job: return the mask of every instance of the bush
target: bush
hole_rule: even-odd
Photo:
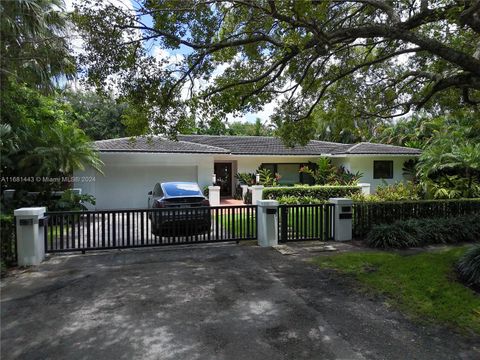
[[[471,215],[448,218],[428,219],[414,219],[403,221],[398,221],[392,224],[385,224],[375,225],[368,234],[366,240],[368,246],[376,248],[403,248],[419,246],[425,246],[431,244],[451,244],[461,242],[472,242],[477,241],[480,237],[480,215]]]
[[[55,192],[50,191],[38,192],[29,192],[22,190],[15,191],[14,198],[8,201],[3,200],[2,208],[4,212],[9,213],[18,208],[27,207],[43,206],[47,208],[47,211],[73,211],[86,210],[85,202],[95,205],[95,199],[92,195],[86,194],[78,195],[71,189],[67,189],[67,190]]]
[[[0,213],[0,247],[1,269],[1,276],[5,273],[6,268],[16,264],[16,237],[15,226],[13,216]]]
[[[317,200],[325,201],[332,197],[348,197],[355,193],[358,193],[361,189],[357,186],[304,186],[282,187],[265,188],[263,191],[263,199],[276,200],[280,198],[290,197],[303,198],[313,198]]]
[[[354,202],[353,227],[355,237],[361,237],[366,235],[374,225],[381,224],[388,224],[399,220],[431,218],[446,218],[471,214],[480,214],[480,199],[464,199],[460,200],[432,200],[396,202]]]
[[[400,182],[392,185],[389,185],[386,183],[377,187],[375,194],[366,195],[362,194],[356,194],[351,198],[357,202],[363,202],[367,201],[371,202],[390,201],[416,201],[421,200],[421,187],[411,182],[404,183]]]
[[[276,199],[279,203],[280,204],[288,205],[307,204],[322,204],[326,202],[327,201],[308,196],[299,197],[291,196],[284,196]]]
[[[244,201],[244,205],[245,204],[251,205],[252,203],[252,193],[250,189],[248,189],[244,196],[243,203]]]
[[[415,236],[411,235],[401,224],[396,223],[394,224],[384,224],[375,226],[369,233],[367,237],[367,242],[368,246],[375,248],[387,249],[390,248],[404,248],[413,247],[418,245],[418,243]]]
[[[457,264],[457,270],[461,279],[469,285],[480,286],[480,244],[477,244],[468,249],[465,253],[459,260]]]

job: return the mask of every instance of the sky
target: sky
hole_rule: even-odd
[[[182,61],[185,54],[188,54],[189,48],[184,46],[174,51],[167,49],[160,48],[157,44],[151,43],[147,43],[147,47],[149,47],[151,55],[158,59],[166,60],[168,65],[174,65],[174,64]],[[227,122],[238,121],[242,121],[255,122],[256,118],[260,118],[263,122],[267,121],[274,111],[275,106],[275,102],[270,103],[265,105],[263,110],[253,113],[249,113],[236,117],[229,115],[227,117]],[[134,10],[138,5],[135,1],[127,0],[103,0],[103,2],[107,2],[126,10]],[[72,47],[75,53],[81,53],[83,50],[83,42],[79,36],[73,32],[70,32],[69,36]],[[73,4],[82,0],[64,0],[67,11],[73,11]],[[145,17],[142,21],[147,25],[152,25],[152,21],[150,17]],[[220,74],[224,71],[227,65],[222,65],[214,73]],[[186,87],[185,89],[185,97],[186,95]],[[75,84],[76,88],[79,85]]]

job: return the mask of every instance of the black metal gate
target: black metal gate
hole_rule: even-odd
[[[48,220],[44,229],[45,247],[46,252],[52,253],[57,252],[128,248],[181,244],[197,244],[201,243],[252,240],[257,238],[257,206],[246,206],[146,209],[52,212],[47,213]]]
[[[319,204],[305,205],[279,205],[279,217],[278,228],[279,242],[318,240],[324,241],[333,239],[334,235],[334,204]]]

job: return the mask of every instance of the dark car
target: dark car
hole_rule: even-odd
[[[159,236],[164,236],[202,234],[210,231],[211,223],[210,204],[208,199],[204,196],[197,183],[191,182],[167,182],[163,183],[157,183],[154,188],[149,194],[148,207],[154,209],[160,210],[150,212],[149,216],[152,223],[152,234]]]

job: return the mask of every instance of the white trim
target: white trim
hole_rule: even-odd
[[[335,158],[339,158],[358,157],[417,157],[421,155],[422,154],[338,154],[336,155],[331,155],[330,157]]]

